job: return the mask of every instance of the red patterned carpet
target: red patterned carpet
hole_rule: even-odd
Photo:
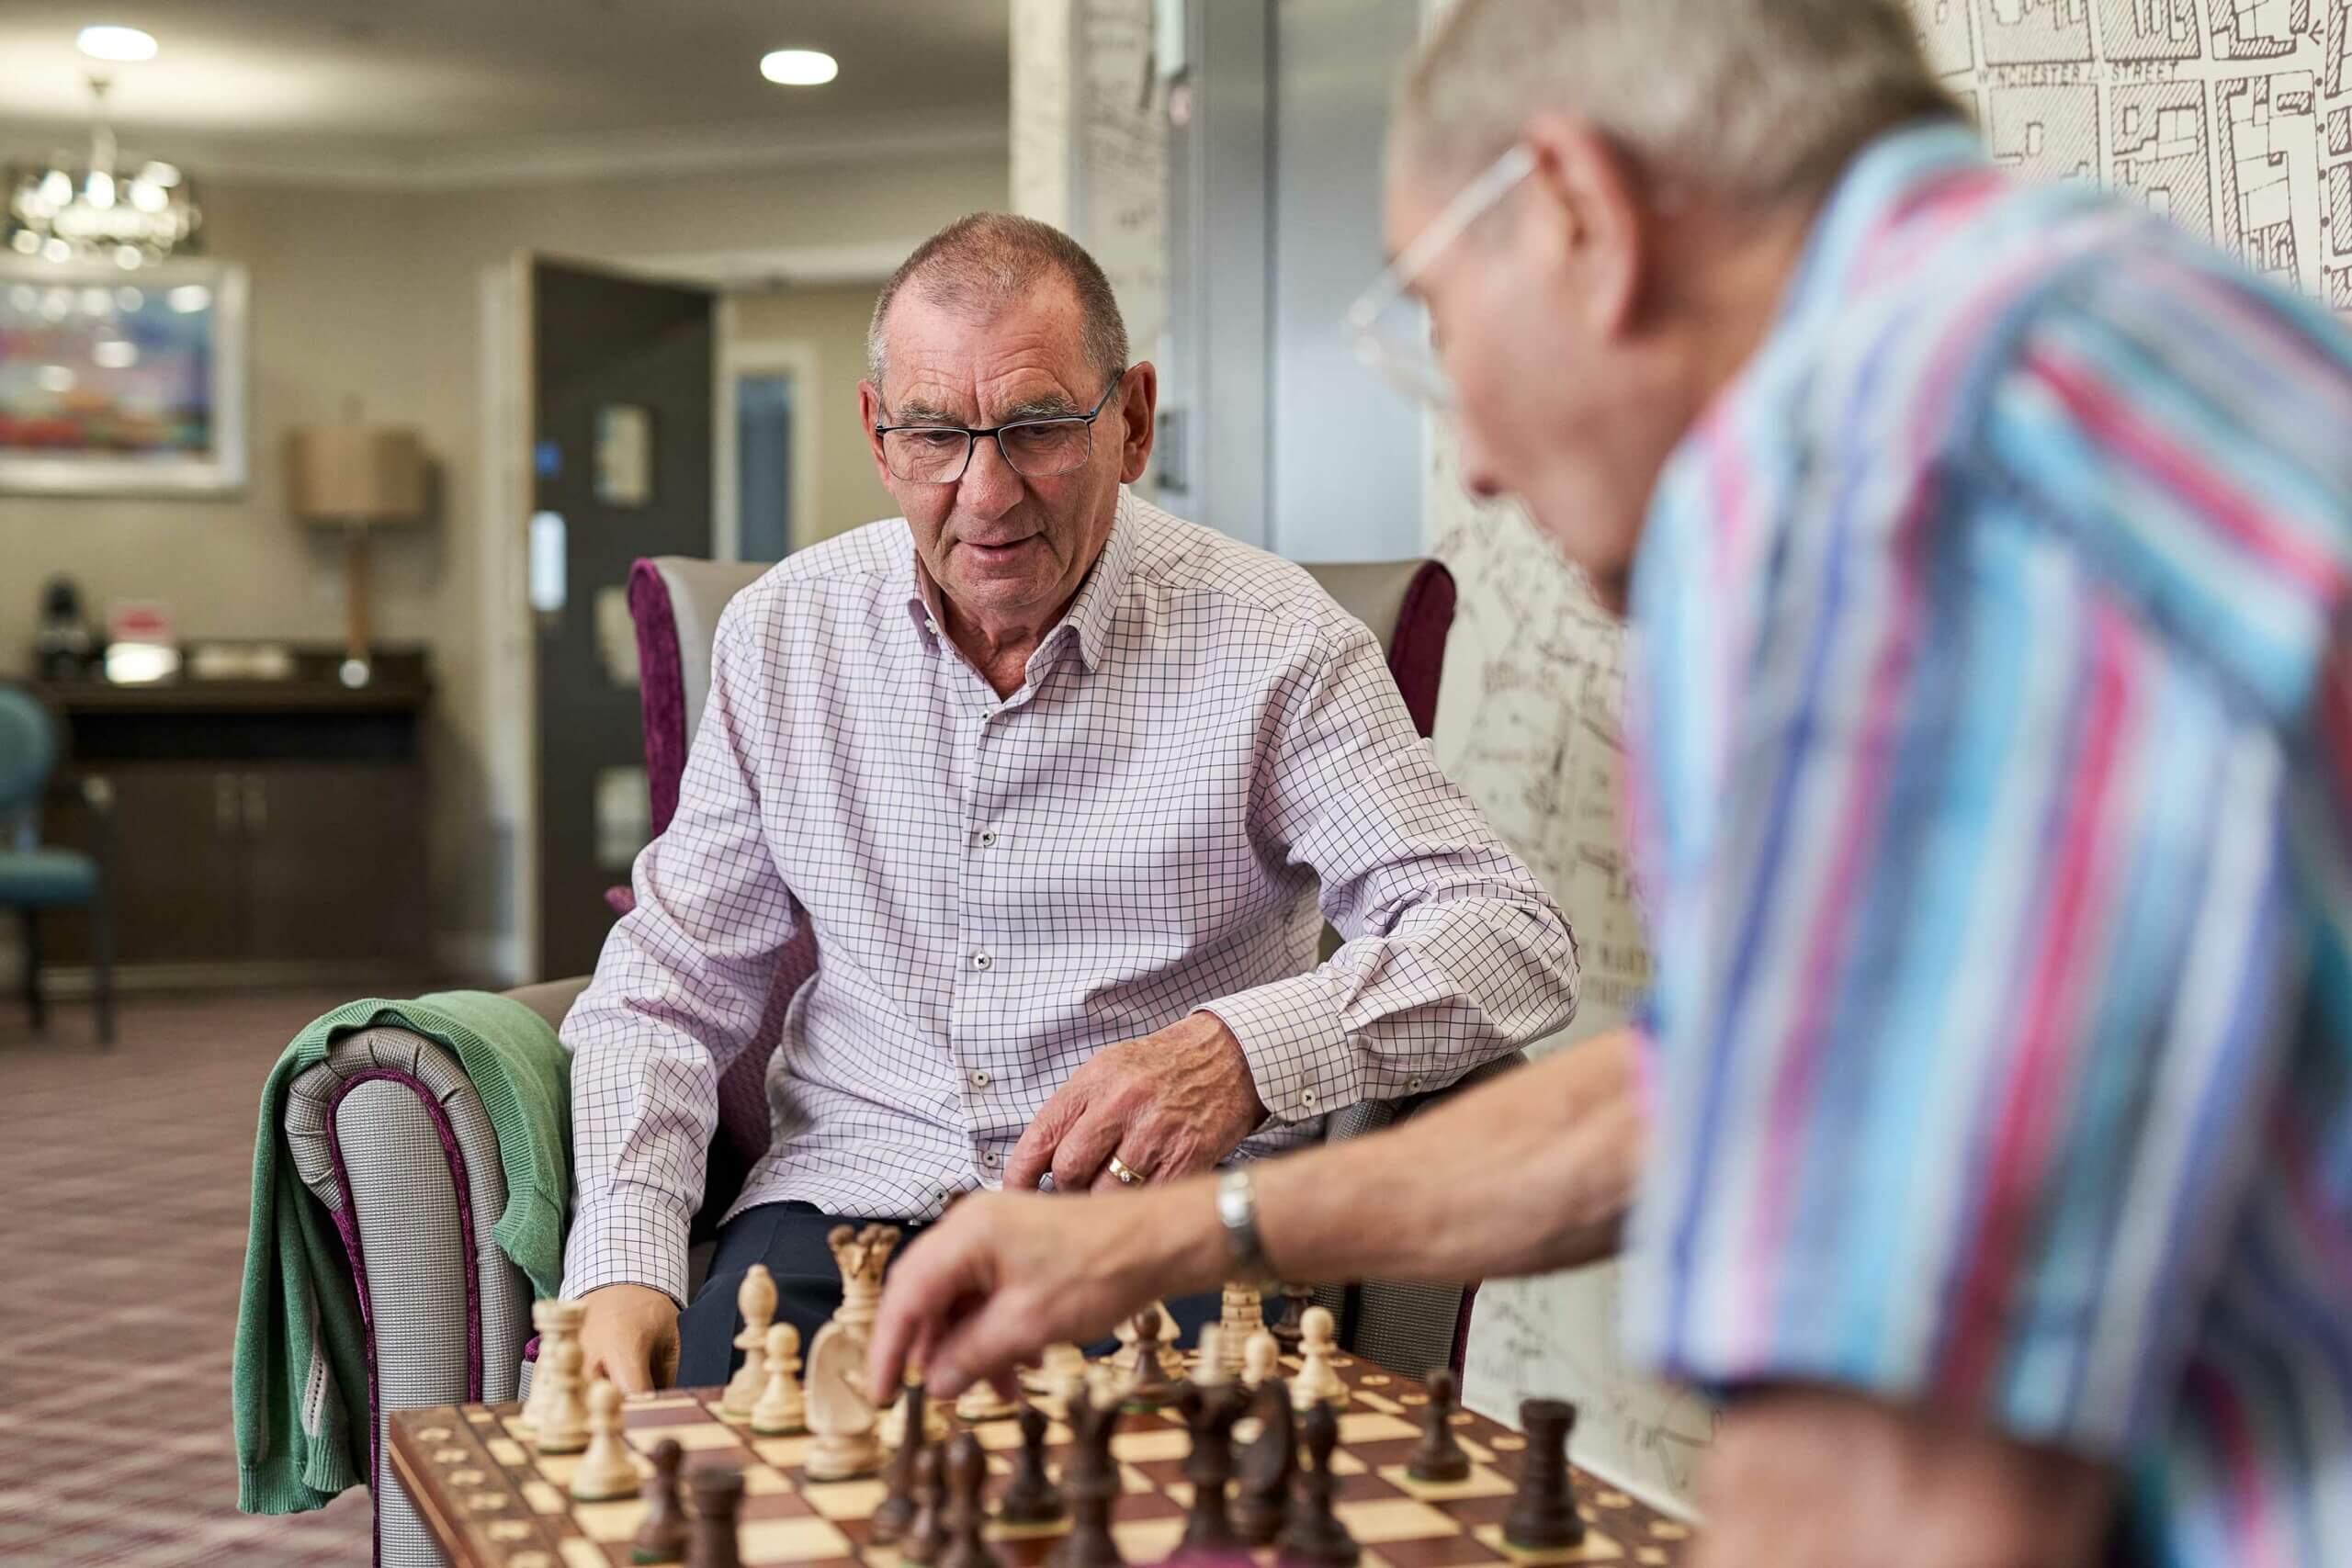
[[[238,1514],[228,1393],[260,1085],[277,1053],[300,1025],[343,997],[277,995],[217,1000],[136,1000],[124,1006],[113,1052],[95,1053],[86,1006],[53,1007],[49,1040],[34,1043],[21,1005],[0,1000],[0,1563],[151,1565],[366,1562],[370,1546],[368,1495],[356,1489],[320,1513],[277,1519]]]

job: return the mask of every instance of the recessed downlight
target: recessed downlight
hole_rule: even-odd
[[[113,62],[134,62],[153,59],[159,51],[153,35],[134,28],[112,25],[93,25],[82,28],[77,37],[77,46],[82,53],[91,58]]]
[[[768,81],[787,85],[818,85],[831,82],[839,73],[838,62],[830,54],[818,51],[799,49],[787,49],[769,52],[761,61],[761,73]]]

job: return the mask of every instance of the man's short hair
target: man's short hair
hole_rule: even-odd
[[[1507,149],[1531,115],[1553,109],[1590,123],[1649,175],[1741,203],[1765,205],[1819,195],[1862,146],[1885,130],[1916,118],[1965,115],[1926,62],[1914,21],[1903,0],[1463,0],[1419,51],[1400,92],[1392,156],[1418,175],[1461,179]]]
[[[1128,336],[1114,291],[1101,267],[1084,247],[1059,230],[1032,219],[1002,212],[981,212],[960,218],[924,241],[891,276],[877,298],[867,337],[868,375],[877,390],[883,387],[887,367],[886,321],[898,294],[910,288],[934,304],[989,317],[1032,290],[1047,276],[1060,276],[1070,285],[1080,308],[1082,347],[1089,365],[1100,373],[1104,384],[1128,367]]]

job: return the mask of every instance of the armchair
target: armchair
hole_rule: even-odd
[[[406,1495],[388,1473],[380,1445],[387,1412],[422,1404],[513,1399],[524,1382],[530,1288],[486,1235],[506,1197],[492,1127],[453,1056],[409,1032],[380,1027],[350,1035],[292,1086],[285,1128],[302,1180],[333,1215],[345,1242],[370,1340],[378,1561],[404,1567],[441,1561]],[[653,831],[664,830],[675,808],[679,779],[708,686],[710,642],[723,604],[766,568],[668,558],[637,562],[628,590],[639,643],[642,712]],[[1311,569],[1329,592],[1378,634],[1417,726],[1429,733],[1455,598],[1451,574],[1432,561]],[[1377,1362],[1414,1373],[1459,1359],[1471,1293],[1460,1287],[1377,1282],[1317,1292],[1339,1319],[1343,1343]],[[723,1076],[697,1241],[725,1210],[770,1138],[764,1053],[746,1052]],[[1356,1136],[1415,1112],[1430,1097],[1349,1108],[1329,1118],[1329,1137]],[[818,962],[807,938],[786,954],[771,994],[769,1040],[779,1037],[783,1008]],[[577,977],[513,993],[558,1025],[586,982]],[[625,887],[606,895],[617,913],[630,907]]]

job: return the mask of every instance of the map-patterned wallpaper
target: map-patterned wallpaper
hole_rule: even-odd
[[[1911,0],[1931,58],[1977,115],[1996,159],[2048,176],[2089,178],[2130,192],[2270,274],[2352,313],[2352,0]],[[1622,636],[1517,513],[1472,505],[1453,478],[1450,442],[1434,433],[1427,493],[1429,544],[1460,579],[1463,605],[1449,653],[1437,739],[1439,756],[1563,899],[1580,934],[1587,972],[1585,1008],[1570,1040],[1616,1025],[1648,969],[1625,879],[1616,823]],[[1602,1268],[1570,1276],[1487,1285],[1474,1319],[1466,1397],[1498,1414],[1529,1393],[1559,1393],[1580,1403],[1577,1460],[1662,1501],[1689,1503],[1691,1470],[1713,1423],[1704,1402],[1631,1374],[1615,1351],[1616,1272]]]

